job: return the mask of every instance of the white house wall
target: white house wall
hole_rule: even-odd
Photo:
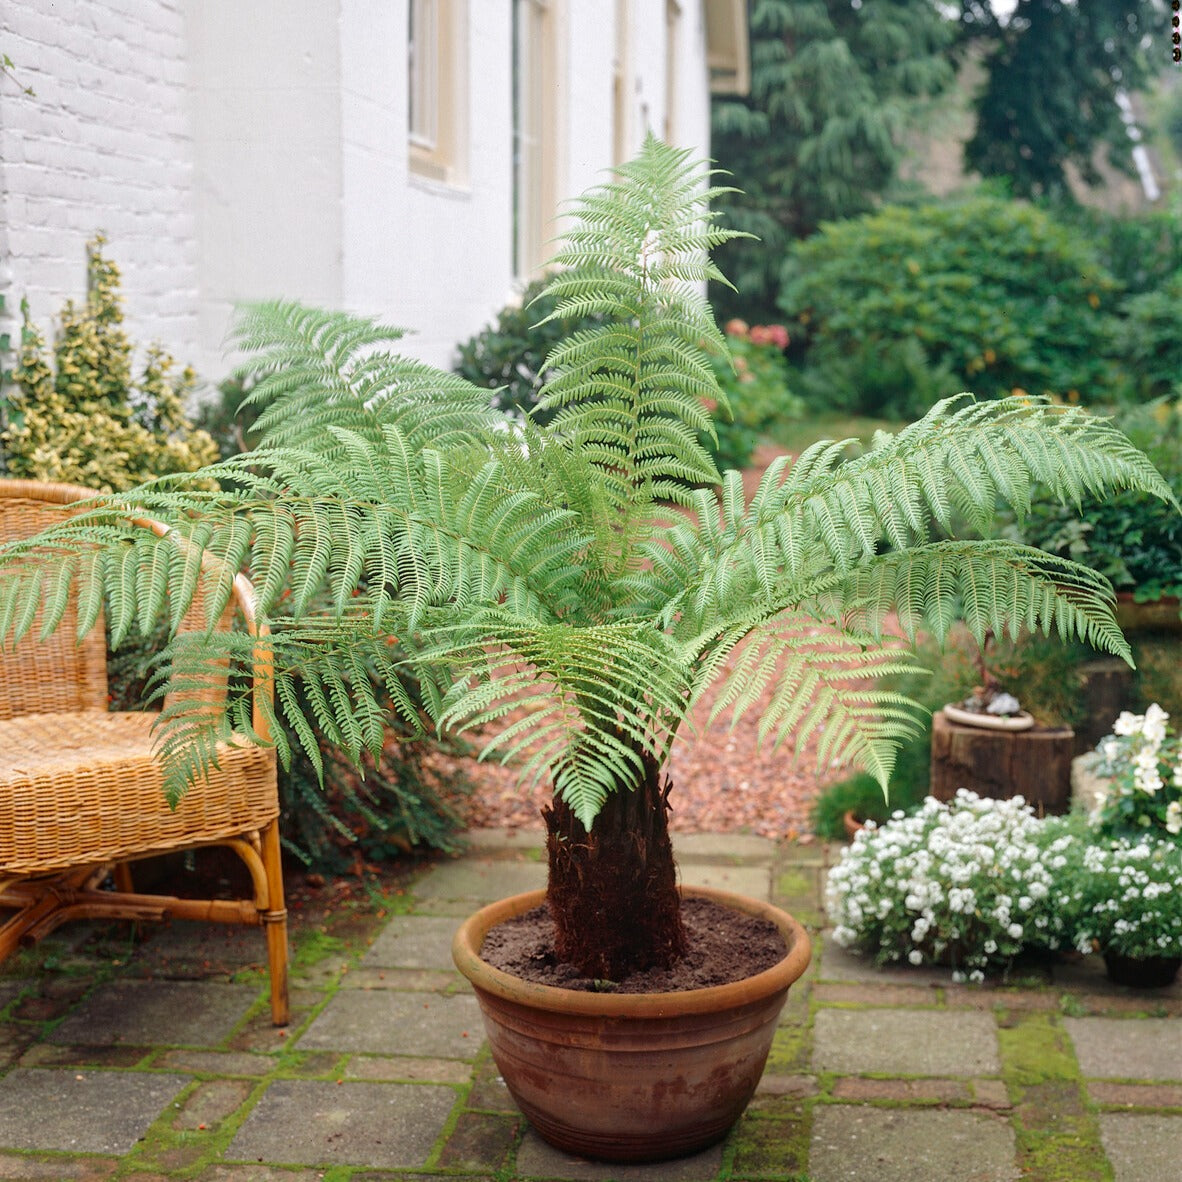
[[[0,50],[13,60],[20,82],[36,93],[27,96],[9,79],[0,79],[0,290],[5,296],[10,330],[22,295],[27,297],[37,323],[50,324],[66,298],[85,295],[86,243],[100,229],[109,237],[108,254],[121,266],[128,319],[137,338],[157,339],[182,357],[190,357],[197,340],[198,252],[194,202],[194,154],[188,101],[186,20],[182,0],[56,0],[54,4],[30,2],[0,4]]]
[[[508,0],[468,0],[467,169],[461,184],[445,185],[413,175],[408,166],[406,0],[59,0],[53,5],[6,5],[0,13],[0,44],[37,94],[28,99],[5,80],[0,95],[0,286],[13,306],[25,291],[42,320],[84,290],[84,242],[102,227],[125,277],[129,328],[136,340],[156,339],[212,381],[228,372],[223,343],[235,301],[283,296],[377,315],[412,330],[406,350],[434,363],[450,364],[456,343],[478,330],[520,287],[512,268],[511,6]],[[613,161],[613,70],[617,44],[614,0],[556,0],[560,87],[554,98],[559,121],[558,188],[563,198],[599,181]],[[660,134],[665,126],[666,0],[629,0],[627,148],[634,152],[648,129]],[[708,143],[708,100],[701,0],[683,0],[678,30],[676,139],[704,154]]]
[[[203,373],[215,378],[225,373],[224,341],[236,301],[287,298],[329,306],[342,304],[341,226],[342,222],[341,59],[336,4],[298,0],[187,0],[195,168],[192,198],[197,213],[200,269],[200,332],[189,352],[198,355]]]

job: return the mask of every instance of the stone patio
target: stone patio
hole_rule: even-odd
[[[1182,1144],[1182,988],[1140,995],[1107,983],[1101,966],[1085,961],[1023,968],[1020,982],[957,987],[940,971],[872,968],[814,933],[814,965],[791,992],[762,1083],[748,1113],[723,1143],[694,1157],[654,1166],[610,1166],[569,1158],[540,1140],[522,1119],[488,1056],[475,1000],[451,965],[449,947],[456,920],[478,903],[543,883],[533,838],[493,831],[474,834],[467,857],[428,864],[383,915],[379,901],[306,924],[293,912],[293,1022],[281,1031],[269,1025],[261,936],[177,923],[134,944],[125,931],[74,925],[7,963],[0,986],[0,1179],[188,1179],[197,1182],[363,1182],[459,1178],[490,1182],[1010,1182],[1176,1182]],[[834,850],[730,835],[683,837],[677,842],[684,880],[768,896],[802,917],[821,921],[821,881]]]

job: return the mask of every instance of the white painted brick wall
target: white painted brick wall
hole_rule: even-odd
[[[26,293],[39,323],[48,323],[66,297],[84,294],[85,242],[100,228],[123,274],[129,330],[136,341],[158,340],[214,383],[230,370],[223,344],[235,301],[279,296],[375,314],[414,330],[406,350],[437,364],[450,364],[456,343],[481,328],[512,295],[511,49],[510,0],[469,0],[469,168],[465,183],[450,188],[411,177],[407,166],[406,0],[0,0],[0,45],[37,96],[23,96],[11,81],[0,80],[0,287],[13,313]],[[615,4],[607,0],[565,0],[559,57],[568,71],[557,104],[563,126],[559,188],[565,198],[602,179],[611,159]],[[665,0],[632,0],[628,84],[633,151],[647,129],[663,130],[665,100]],[[682,5],[677,131],[682,145],[705,150],[709,132],[700,0]]]
[[[183,0],[27,0],[0,6],[0,47],[14,62],[19,79],[37,93],[27,97],[9,80],[0,81],[0,284],[12,315],[25,295],[39,324],[50,325],[67,296],[77,299],[85,294],[85,243],[100,229],[109,237],[108,254],[122,270],[128,329],[137,342],[159,341],[183,362],[190,361],[197,342],[197,246],[192,202],[193,148],[188,110],[186,24]]]

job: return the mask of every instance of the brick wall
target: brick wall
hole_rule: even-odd
[[[12,58],[21,81],[36,92],[29,98],[8,78],[0,82],[0,290],[6,297],[10,325],[25,294],[39,323],[48,324],[66,296],[81,297],[85,290],[85,243],[99,229],[109,237],[108,253],[123,271],[128,328],[137,342],[160,341],[183,361],[190,361],[196,345],[197,255],[192,198],[193,148],[188,112],[184,0],[57,0],[0,6],[0,51]]]

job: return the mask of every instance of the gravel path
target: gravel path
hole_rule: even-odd
[[[676,745],[668,770],[673,783],[671,827],[680,832],[747,832],[774,838],[811,838],[808,813],[819,786],[841,777],[841,768],[816,769],[815,742],[795,752],[788,746],[776,751],[756,745],[761,708],[751,707],[732,731],[727,715],[707,727],[711,704],[708,699],[695,711],[693,733]],[[464,766],[476,789],[458,805],[471,826],[541,829],[539,811],[550,799],[548,784],[531,791],[518,787],[513,770],[495,765],[470,763]],[[767,465],[780,452],[761,446],[743,480],[749,497]]]

